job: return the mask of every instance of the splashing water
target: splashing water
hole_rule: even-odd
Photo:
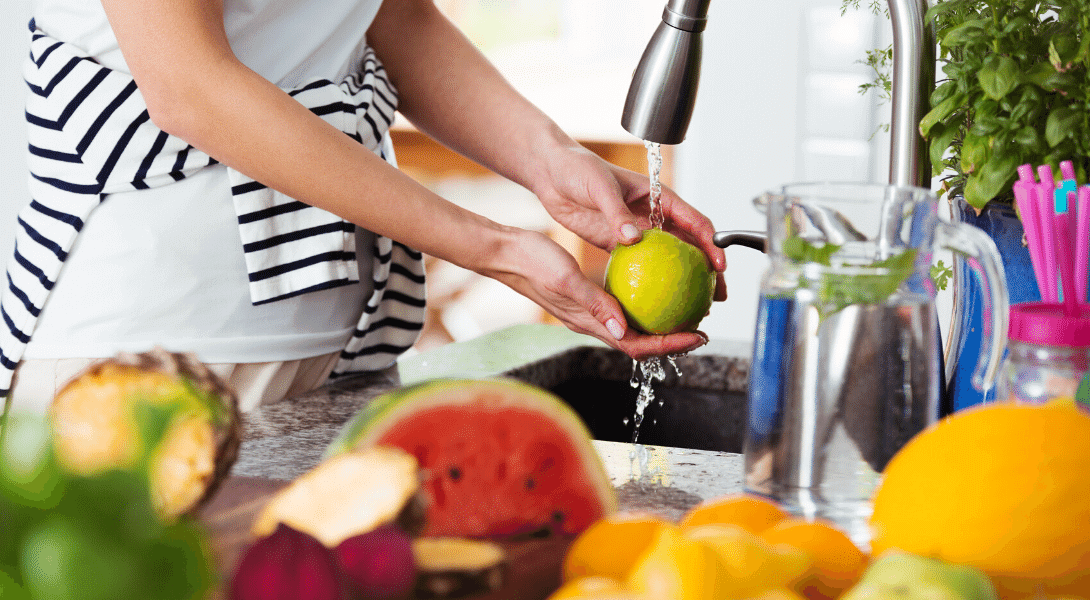
[[[632,443],[637,443],[640,429],[646,408],[655,400],[653,381],[663,381],[666,376],[666,363],[680,376],[681,372],[676,363],[676,355],[670,355],[665,358],[655,357],[633,362],[633,372],[629,383],[634,388],[638,388],[637,398],[634,417],[633,416],[634,425]],[[628,424],[627,416],[623,423]],[[659,399],[660,407],[663,401]]]
[[[660,200],[662,191],[660,178],[663,161],[660,143],[645,141],[644,143],[647,150],[648,168],[650,180],[650,194],[649,198],[650,208],[650,218],[651,226],[656,229],[662,229],[664,218]]]

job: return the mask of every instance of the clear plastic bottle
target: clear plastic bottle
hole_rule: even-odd
[[[1075,313],[1066,312],[1062,304],[1032,302],[1013,305],[1010,309],[1010,328],[1008,336],[1008,353],[997,392],[996,399],[1032,403],[1042,403],[1059,399],[1075,400],[1080,384],[1090,371],[1090,306],[1079,306]]]

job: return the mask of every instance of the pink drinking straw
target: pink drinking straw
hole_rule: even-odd
[[[1085,303],[1087,299],[1087,285],[1090,278],[1090,186],[1086,185],[1079,188],[1075,207],[1077,220],[1075,246],[1075,284],[1077,288],[1079,301]]]
[[[1055,239],[1056,246],[1055,253],[1058,260],[1061,280],[1064,311],[1067,316],[1076,316],[1078,312],[1078,295],[1075,289],[1074,257],[1072,251],[1072,224],[1070,211],[1054,213]],[[1074,193],[1069,193],[1068,204],[1075,202]]]
[[[1070,180],[1074,181],[1076,178],[1075,170],[1072,161],[1068,160],[1060,161],[1060,166],[1062,178],[1066,180]]]
[[[1037,192],[1035,183],[1030,173],[1030,181],[1020,180],[1015,182],[1013,188],[1015,199],[1018,207],[1026,237],[1028,248],[1035,277],[1041,297],[1045,298],[1044,289],[1045,282],[1044,273],[1045,265],[1044,261],[1043,238],[1041,232],[1038,205],[1035,197]]]
[[[1019,176],[1019,180],[1031,184],[1035,183],[1035,180],[1033,172],[1032,165],[1027,163],[1019,166],[1017,170]]]
[[[1046,164],[1038,166],[1038,174],[1040,182],[1037,186],[1037,192],[1036,202],[1042,242],[1044,265],[1044,284],[1040,286],[1042,294],[1042,300],[1046,302],[1058,302],[1058,285],[1056,251],[1056,238],[1054,229],[1054,216],[1055,212],[1054,191],[1055,186],[1051,167]]]

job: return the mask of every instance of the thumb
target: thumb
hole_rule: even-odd
[[[598,324],[604,327],[609,336],[618,341],[624,338],[627,331],[627,321],[619,302],[611,295],[601,288],[587,280],[572,290],[572,298],[586,310]]]
[[[611,228],[612,236],[619,244],[626,245],[634,244],[642,239],[642,231],[638,225],[636,218],[624,203],[617,198],[611,198],[601,203],[602,209]]]

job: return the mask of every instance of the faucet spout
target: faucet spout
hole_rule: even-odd
[[[683,141],[690,121],[698,87],[702,55],[702,34],[707,22],[707,10],[711,0],[669,0],[662,15],[662,20],[649,42],[633,75],[622,116],[622,126],[631,133],[643,140],[665,144],[677,144]]]
[[[709,0],[668,0],[661,22],[649,42],[633,75],[622,115],[622,127],[640,139],[665,144],[677,144],[684,140],[695,103],[702,57],[701,34],[706,25]],[[918,130],[918,124],[928,109],[930,92],[934,89],[935,67],[934,31],[924,20],[928,0],[887,0],[893,29],[893,52],[891,138],[889,183],[930,187],[930,163],[928,153]]]

